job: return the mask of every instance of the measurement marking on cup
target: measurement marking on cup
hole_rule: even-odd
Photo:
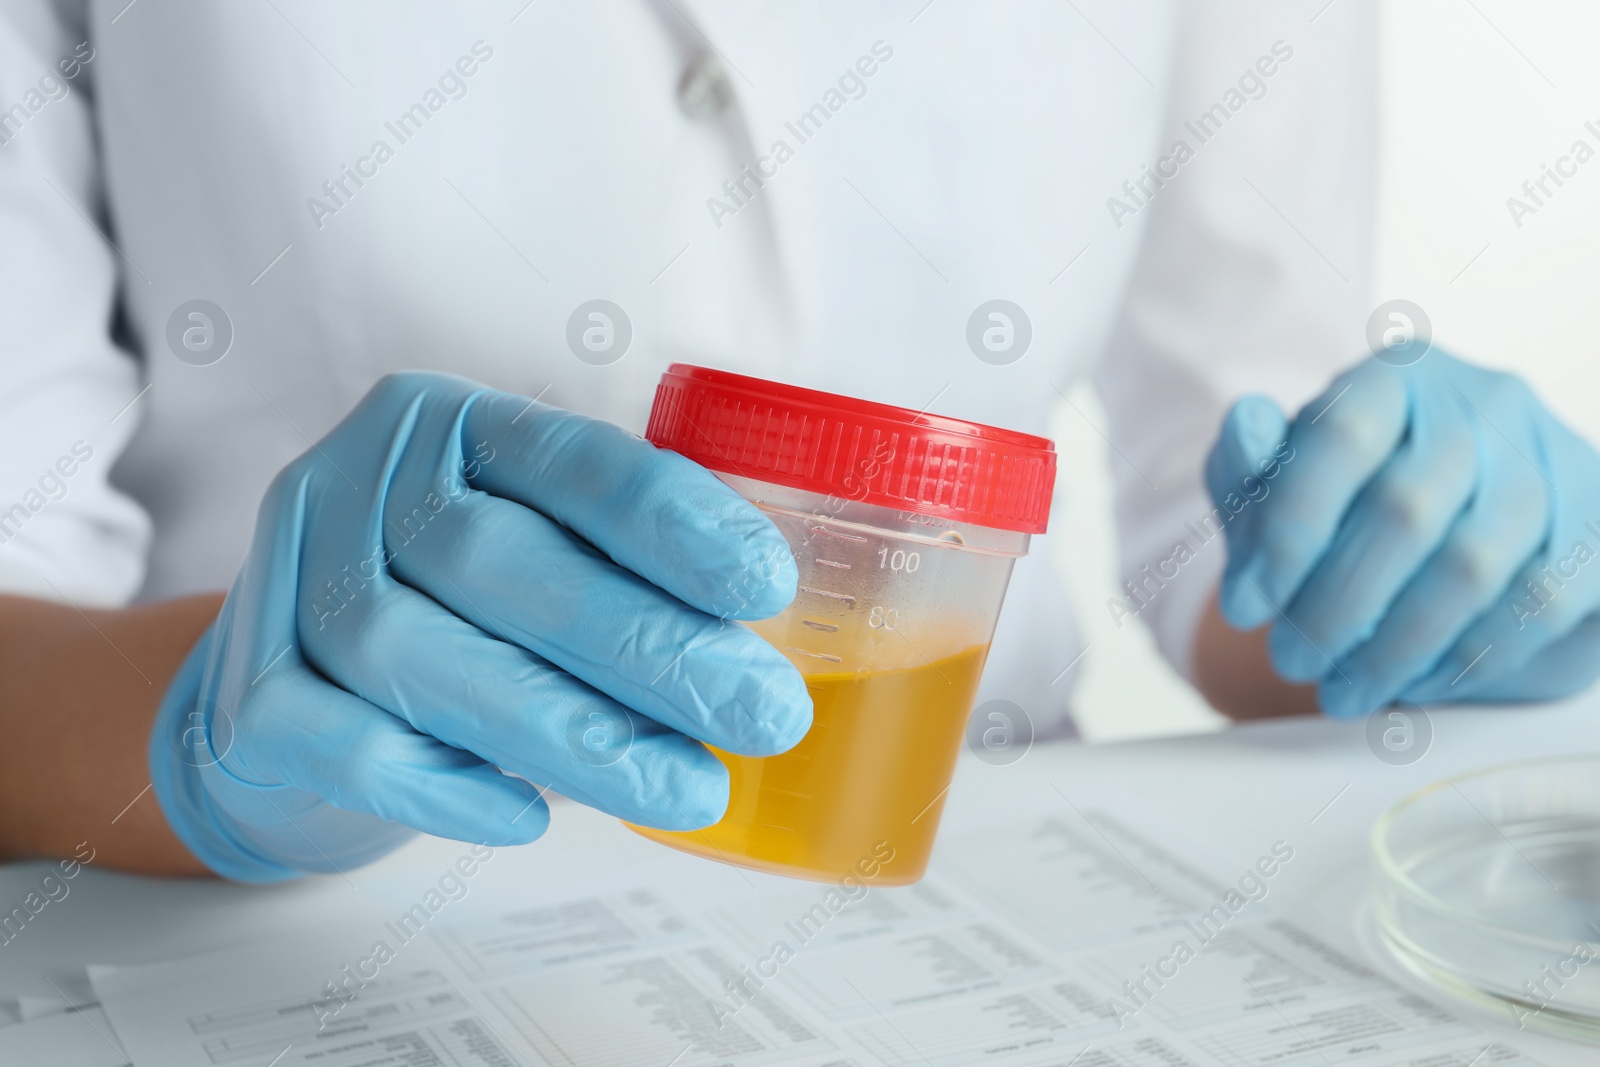
[[[811,527],[811,532],[837,538],[854,543],[867,543],[869,539],[865,537],[833,530],[821,525],[815,525]]]
[[[842,663],[842,659],[837,656],[821,653],[813,652],[796,647],[787,647],[785,651],[834,663]]]
[[[837,625],[826,623],[811,619],[802,619],[803,625],[822,632],[831,633],[838,632],[839,628]]]
[[[819,565],[842,570],[848,570],[852,569],[850,564],[837,562],[816,557],[813,561]]]
[[[815,588],[803,585],[798,587],[800,591],[840,601],[848,607],[854,607],[857,600],[854,596]]]

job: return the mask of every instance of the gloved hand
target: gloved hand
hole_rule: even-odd
[[[794,745],[810,726],[811,702],[800,675],[774,647],[729,619],[762,618],[782,610],[796,593],[797,571],[784,538],[760,512],[700,467],[608,424],[444,375],[408,373],[385,378],[331,434],[279,474],[263,499],[249,556],[217,619],[175,679],[158,715],[149,751],[154,789],[173,828],[200,860],[234,880],[265,881],[367,863],[420,831],[494,846],[528,842],[547,827],[546,787],[622,818],[664,829],[697,829],[721,818],[730,788],[724,766],[700,742],[748,755],[772,755]]]
[[[1400,699],[1416,703],[1537,700],[1568,695],[1590,685],[1600,668],[1600,455],[1550,413],[1519,378],[1469,365],[1435,349],[1414,365],[1399,367],[1373,357],[1340,376],[1289,425],[1273,401],[1249,396],[1233,406],[1207,463],[1206,478],[1213,500],[1250,500],[1227,525],[1228,562],[1219,601],[1224,619],[1243,630],[1274,623],[1268,641],[1274,668],[1288,681],[1317,683],[1320,706],[1331,715],[1353,718]],[[1286,439],[1290,458],[1280,462],[1273,452]]]

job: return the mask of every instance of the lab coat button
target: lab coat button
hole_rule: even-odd
[[[679,81],[676,92],[678,106],[686,117],[696,120],[709,120],[721,114],[732,100],[732,89],[724,70],[714,54],[708,52],[699,54],[688,66]]]

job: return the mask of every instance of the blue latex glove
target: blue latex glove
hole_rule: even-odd
[[[419,831],[495,846],[536,839],[549,822],[542,786],[631,821],[666,829],[697,829],[721,818],[730,788],[725,768],[700,742],[748,755],[772,755],[796,744],[810,725],[811,702],[801,677],[778,651],[747,629],[723,620],[767,617],[783,609],[796,592],[797,572],[786,541],[767,518],[701,467],[607,424],[441,374],[403,374],[384,379],[329,436],[279,474],[264,498],[249,556],[217,619],[176,678],[159,713],[149,749],[154,789],[173,828],[197,857],[228,878],[264,881],[367,863]]]
[[[1579,691],[1600,675],[1600,455],[1556,419],[1519,378],[1469,365],[1434,349],[1416,364],[1398,368],[1374,357],[1340,376],[1290,424],[1271,400],[1248,396],[1233,407],[1206,465],[1207,486],[1216,502],[1254,498],[1226,525],[1229,556],[1219,602],[1224,619],[1244,630],[1273,622],[1268,644],[1275,669],[1290,682],[1317,682],[1321,708],[1340,718],[1361,715],[1399,699],[1419,703],[1549,699]],[[1261,473],[1285,440],[1293,455],[1263,480]]]

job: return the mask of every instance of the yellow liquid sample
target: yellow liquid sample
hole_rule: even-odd
[[[731,781],[728,811],[719,823],[700,831],[672,832],[629,825],[639,833],[670,846],[710,858],[780,874],[828,881],[880,867],[870,880],[883,886],[916,882],[925,871],[987,652],[987,645],[978,645],[920,667],[870,672],[832,672],[804,676],[814,702],[814,722],[804,739],[791,751],[762,759],[711,749],[728,768]]]

